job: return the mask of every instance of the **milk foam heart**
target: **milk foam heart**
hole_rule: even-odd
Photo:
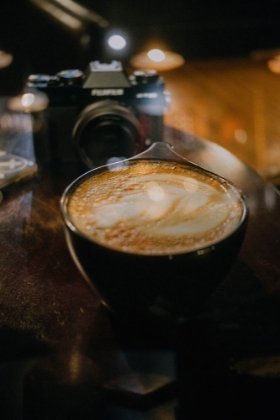
[[[244,209],[243,204],[239,191],[227,181],[198,169],[171,162],[140,160],[129,163],[130,165],[114,171],[108,171],[92,176],[81,183],[71,195],[68,206],[68,211],[71,220],[75,227],[92,240],[113,249],[130,253],[150,255],[167,255],[188,252],[206,248],[218,242],[234,231],[241,221]]]

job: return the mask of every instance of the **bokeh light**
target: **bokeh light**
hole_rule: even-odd
[[[35,101],[35,95],[32,93],[26,93],[22,95],[21,102],[23,107],[26,108],[30,108]]]
[[[117,50],[121,50],[125,48],[127,44],[126,40],[123,36],[115,34],[111,36],[110,36],[108,40],[108,44],[112,49]]]
[[[179,67],[183,65],[185,61],[183,57],[179,54],[174,52],[157,48],[148,49],[148,51],[144,51],[137,54],[131,58],[130,62],[133,67],[139,69],[153,69],[157,71],[165,71],[172,70]]]
[[[9,66],[10,66],[13,61],[13,56],[10,54],[2,50],[0,50],[0,69],[5,68]]]
[[[13,97],[9,100],[8,106],[9,110],[20,112],[38,112],[42,111],[47,108],[49,101],[47,95],[42,92],[38,91],[34,89],[30,89],[21,95]]]
[[[151,49],[147,54],[148,56],[152,61],[159,62],[163,61],[165,59],[165,55],[163,51],[159,49]]]

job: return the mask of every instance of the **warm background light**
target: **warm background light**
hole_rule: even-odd
[[[4,51],[0,50],[0,69],[7,67],[13,62],[13,56],[10,54]]]
[[[278,55],[273,58],[269,59],[267,63],[269,70],[273,72],[273,73],[280,74],[280,55]]]
[[[9,100],[8,106],[9,110],[17,112],[38,112],[42,111],[47,108],[49,100],[47,96],[42,92],[38,91],[34,89],[29,89],[29,91],[25,92],[21,95],[13,97]]]
[[[174,69],[179,67],[184,64],[184,58],[180,55],[174,52],[158,49],[155,48],[138,54],[131,58],[130,62],[133,67],[138,68],[145,69],[150,68],[159,71],[165,71]]]

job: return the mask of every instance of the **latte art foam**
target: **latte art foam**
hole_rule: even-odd
[[[170,162],[148,161],[139,160],[132,163],[128,166],[116,171],[108,171],[92,177],[82,182],[72,194],[69,201],[68,210],[71,220],[75,227],[88,237],[96,242],[114,249],[131,253],[150,255],[166,255],[187,252],[205,248],[219,241],[231,233],[237,227],[243,216],[243,204],[239,192],[230,184],[216,177],[186,166]]]

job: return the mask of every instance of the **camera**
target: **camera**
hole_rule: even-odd
[[[43,92],[48,96],[49,104],[47,108],[35,116],[39,122],[40,129],[34,133],[34,148],[37,161],[51,161],[66,162],[81,161],[90,169],[107,163],[114,159],[121,159],[128,158],[142,152],[154,142],[162,140],[163,122],[163,112],[168,109],[169,96],[165,89],[164,79],[154,70],[135,70],[132,75],[126,74],[120,62],[102,63],[98,61],[91,61],[85,72],[75,69],[61,71],[55,75],[34,74],[29,76],[27,86]]]

